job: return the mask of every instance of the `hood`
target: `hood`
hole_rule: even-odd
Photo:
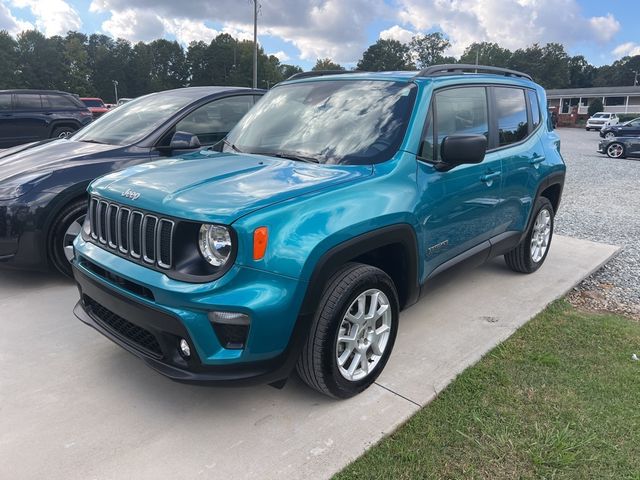
[[[102,177],[91,184],[89,192],[141,209],[176,217],[205,222],[230,224],[240,217],[257,209],[334,185],[371,176],[373,170],[370,165],[349,166],[343,165],[321,165],[257,155],[213,152],[204,150],[196,154],[139,165]]]
[[[0,181],[20,175],[36,172],[44,172],[58,169],[71,160],[81,160],[94,155],[122,148],[124,147],[116,145],[107,145],[74,141],[65,139],[56,139],[17,146],[0,152]]]

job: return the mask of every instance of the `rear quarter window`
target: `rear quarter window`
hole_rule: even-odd
[[[0,111],[11,110],[12,107],[11,94],[0,94]]]
[[[16,94],[15,97],[16,109],[20,109],[37,110],[42,108],[41,98],[40,94]]]
[[[42,99],[43,107],[47,108],[58,109],[75,110],[80,107],[75,103],[71,97],[63,95],[53,95],[49,94],[47,95],[42,95]]]

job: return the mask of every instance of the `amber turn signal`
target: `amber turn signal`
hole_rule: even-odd
[[[266,251],[268,240],[268,231],[267,227],[260,227],[254,230],[253,260],[261,260],[264,256]]]

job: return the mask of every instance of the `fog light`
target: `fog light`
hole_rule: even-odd
[[[189,358],[191,354],[190,347],[188,343],[185,339],[181,339],[179,343],[180,350],[182,354],[185,358]]]

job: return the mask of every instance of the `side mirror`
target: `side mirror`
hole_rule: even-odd
[[[193,134],[186,132],[180,131],[176,131],[173,135],[170,142],[169,148],[173,150],[192,149],[199,148],[201,144],[197,136]]]
[[[487,138],[483,135],[452,135],[444,138],[441,147],[441,157],[442,161],[438,165],[438,170],[448,170],[462,164],[477,164],[483,162],[487,148]]]

